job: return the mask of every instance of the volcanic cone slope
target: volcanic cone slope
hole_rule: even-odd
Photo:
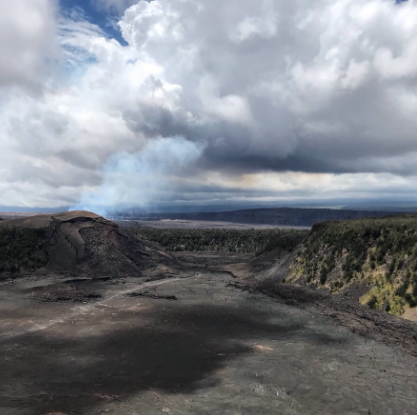
[[[21,236],[23,231],[37,238],[37,256],[45,258],[45,268],[52,271],[65,272],[81,272],[92,276],[105,275],[140,275],[141,270],[151,267],[153,263],[169,260],[166,256],[149,248],[140,240],[131,235],[112,222],[96,214],[86,211],[72,211],[49,215],[41,215],[0,222],[0,232],[6,233],[10,232]],[[20,247],[16,247],[10,255],[18,255],[14,252]]]

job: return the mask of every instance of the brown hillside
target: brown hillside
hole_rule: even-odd
[[[20,262],[16,259],[21,251],[28,248],[28,240],[33,249],[30,249],[30,255],[37,247],[36,259],[43,258],[46,269],[61,272],[82,272],[93,276],[108,275],[112,276],[127,275],[140,275],[141,271],[152,266],[154,258],[163,262],[163,254],[154,251],[146,247],[142,241],[126,232],[117,225],[92,212],[82,211],[71,211],[62,213],[49,215],[49,214],[4,221],[0,222],[0,231],[3,235],[3,239],[8,237],[12,240],[20,239],[23,247],[16,246],[7,256],[16,258],[4,258],[4,261]],[[23,267],[14,267],[25,268],[25,257],[19,260],[24,263]],[[15,233],[17,237],[11,237],[9,233]],[[37,265],[40,261],[34,261]]]

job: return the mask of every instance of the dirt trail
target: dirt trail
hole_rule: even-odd
[[[53,281],[21,281],[1,286],[0,317],[0,331],[3,335],[0,345],[0,415],[82,414],[87,415],[221,414],[233,415],[283,414],[287,415],[322,414],[335,415],[371,414],[416,415],[417,359],[398,350],[358,336],[329,318],[296,308],[262,295],[242,291],[230,285],[230,276],[224,273],[188,274],[184,273],[173,279],[144,283],[132,278],[121,281],[91,282],[103,297],[103,301],[82,305],[67,303],[40,303],[29,300],[33,286]],[[139,297],[133,298],[126,295],[139,289],[149,291],[155,298]],[[178,301],[168,301],[157,298],[174,296]],[[22,324],[18,331],[10,330]]]

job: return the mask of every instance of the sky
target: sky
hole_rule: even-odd
[[[137,206],[149,210],[162,205],[275,205],[325,200],[417,200],[417,1],[373,0],[152,0],[3,0],[0,9],[0,205],[33,208],[109,208],[113,206]]]

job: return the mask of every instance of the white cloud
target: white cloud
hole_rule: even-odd
[[[397,6],[393,0],[299,0],[291,2],[280,0],[229,0],[162,0],[131,2],[102,0],[102,6],[130,7],[123,12],[119,25],[128,47],[106,37],[100,28],[76,15],[55,20],[52,3],[39,0],[30,2],[34,14],[46,17],[35,32],[15,24],[23,43],[16,43],[17,57],[5,55],[0,64],[0,82],[5,86],[38,83],[43,91],[35,97],[21,90],[10,90],[2,103],[0,115],[0,161],[3,185],[16,190],[5,190],[0,198],[0,204],[22,203],[17,189],[25,189],[26,200],[34,205],[74,202],[80,194],[107,194],[99,184],[109,183],[106,165],[116,157],[139,160],[143,151],[163,137],[182,136],[186,143],[203,145],[201,158],[190,158],[186,171],[178,168],[175,190],[191,199],[198,182],[208,185],[205,178],[216,172],[233,188],[231,178],[274,171],[304,172],[311,180],[299,180],[304,194],[320,192],[314,181],[336,193],[334,189],[346,189],[346,179],[360,194],[375,189],[373,178],[379,177],[395,191],[397,177],[403,189],[413,187],[416,173],[417,131],[417,1],[410,0]],[[51,71],[47,79],[42,68],[57,41],[61,46],[61,73]],[[121,185],[114,192],[123,203],[140,202],[138,190]],[[29,49],[35,71],[18,72],[16,61],[23,62]],[[282,186],[283,191],[296,195],[296,187]],[[17,16],[23,2],[17,1],[13,16]],[[10,36],[0,29],[0,40]],[[274,191],[268,184],[264,191]]]
[[[47,70],[46,61],[54,57],[56,44],[55,33],[54,4],[52,0],[14,0],[1,4],[0,9],[0,87],[15,85],[35,88],[38,84]]]
[[[77,9],[58,19],[58,37],[65,64],[71,66],[82,65],[92,59],[96,59],[94,53],[90,50],[98,39],[106,37],[104,33],[99,26],[87,20],[83,14]]]

